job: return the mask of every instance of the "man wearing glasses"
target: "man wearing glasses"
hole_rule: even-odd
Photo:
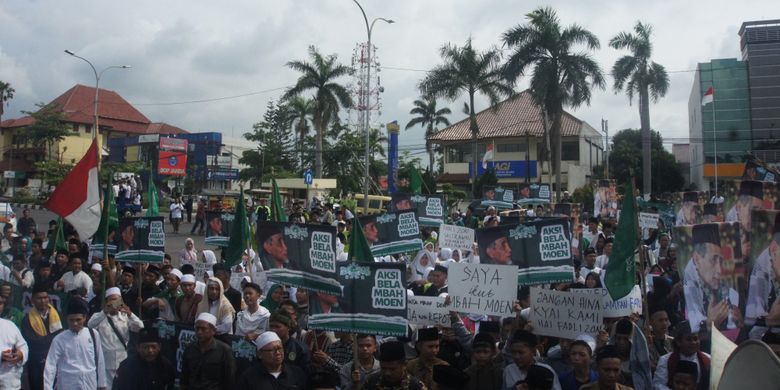
[[[236,388],[243,389],[267,389],[271,388],[300,389],[307,388],[307,377],[302,369],[292,364],[284,364],[284,348],[281,340],[276,333],[268,331],[257,337],[254,342],[257,348],[256,356],[258,358],[253,365],[245,370],[239,378]]]
[[[721,281],[721,275],[723,258],[721,254],[721,244],[718,223],[694,225],[692,229],[692,256],[684,271],[684,291],[687,315],[693,332],[697,332],[704,327],[709,330],[710,325],[714,322],[719,329],[734,329],[741,326],[742,319],[739,309],[739,300],[737,292]]]

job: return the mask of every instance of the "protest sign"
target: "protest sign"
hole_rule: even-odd
[[[213,245],[227,247],[230,235],[230,230],[236,214],[213,211],[206,211],[206,232],[205,245]]]
[[[616,318],[628,316],[632,314],[642,314],[642,299],[640,286],[636,285],[628,295],[616,301],[612,300],[606,288],[580,289],[570,290],[577,294],[586,294],[601,298],[602,314],[604,318]]]
[[[614,180],[602,180],[594,181],[594,210],[593,215],[597,217],[607,218],[608,217],[616,217],[618,208],[617,199],[617,188]]]
[[[657,229],[658,225],[659,215],[656,213],[639,212],[639,227],[643,229]]]
[[[420,231],[417,219],[416,211],[406,211],[402,212],[391,212],[379,215],[372,215],[360,217],[360,222],[363,228],[364,234],[374,256],[377,257],[406,252],[417,251],[422,249],[423,243],[420,237]]]
[[[774,301],[772,296],[776,295],[774,287],[779,282],[775,266],[776,262],[775,258],[780,252],[780,244],[775,239],[775,234],[780,234],[780,210],[765,210],[753,209],[751,217],[751,231],[748,243],[750,252],[749,257],[750,261],[745,261],[745,274],[749,276],[747,299],[747,304],[745,310],[745,324],[754,325],[759,318],[767,317]]]
[[[451,327],[450,317],[449,313],[450,307],[445,305],[445,297],[407,296],[408,319],[409,323],[421,326],[436,326]]]
[[[257,232],[257,240],[260,259],[269,281],[334,295],[341,295],[342,291],[337,278],[336,249],[336,227],[327,225],[299,224],[288,222],[263,222],[258,225]]]
[[[765,163],[756,157],[749,155],[747,159],[742,177],[742,180],[752,180],[766,182],[777,182],[780,177],[780,172],[776,168]]]
[[[391,206],[390,211],[398,212],[403,211],[416,210],[419,224],[426,227],[437,227],[445,222],[445,207],[442,195],[426,195],[397,192],[392,194]]]
[[[525,285],[548,283],[569,282],[573,281],[574,273],[569,222],[567,218],[554,217],[539,219],[513,226],[505,225],[477,230],[476,235],[480,253],[480,259],[483,264],[513,264],[519,267],[518,278],[518,284]]]
[[[657,212],[659,215],[659,219],[663,221],[664,227],[665,229],[669,229],[674,226],[675,213],[673,204],[669,204],[657,202],[649,202],[639,198],[638,205],[641,210],[645,210],[647,211],[653,209],[652,213],[653,212]]]
[[[513,209],[515,200],[514,191],[510,188],[505,188],[500,186],[498,187],[485,187],[483,191],[483,197],[481,203],[481,205],[485,207],[493,206],[497,209]]]
[[[736,349],[737,345],[726,337],[719,331],[714,328],[711,331],[711,353],[710,376],[710,389],[717,389],[724,369],[729,356]]]
[[[707,319],[708,306],[726,301],[730,307],[740,307],[740,301],[744,302],[744,292],[737,293],[745,279],[742,249],[740,242],[741,230],[738,223],[711,223],[705,224],[679,226],[675,227],[672,235],[677,249],[677,265],[682,277],[684,297],[686,304],[686,315],[691,324],[693,332],[698,332],[701,324]],[[737,330],[737,320],[731,312],[727,319],[715,326],[721,330]],[[731,332],[726,335],[731,338],[737,336],[736,332]]]
[[[520,185],[520,190],[518,191],[517,202],[519,204],[527,204],[550,203],[551,199],[551,188],[550,184],[539,184],[537,183],[529,184],[524,183]]]
[[[474,229],[453,225],[441,224],[439,231],[438,241],[440,249],[441,248],[459,249],[465,251],[471,251],[473,248],[475,233]]]
[[[162,263],[165,255],[165,244],[164,217],[138,217],[136,218],[124,218],[120,219],[119,228],[119,233],[115,238],[117,248],[117,252],[115,257],[116,261],[133,262]]]
[[[192,263],[194,270],[193,274],[197,281],[204,281],[205,278],[207,278],[207,271],[212,271],[212,266],[208,265],[203,262],[200,261]]]
[[[582,334],[596,335],[602,328],[603,321],[601,299],[597,296],[589,294],[579,294],[569,291],[563,291],[547,290],[536,287],[531,287],[530,292],[531,309],[529,319],[533,327],[533,332],[538,335],[567,338],[573,339]]]
[[[674,226],[691,225],[703,223],[702,218],[702,207],[707,201],[707,194],[704,192],[689,191],[687,192],[677,192],[672,194],[672,199],[675,215],[675,222]]]
[[[310,311],[309,328],[314,329],[393,336],[405,336],[407,332],[407,307],[405,265],[398,263],[369,263],[350,262],[338,264],[338,279],[345,291],[341,296],[319,293],[314,293],[310,296],[309,307]]]
[[[505,317],[512,315],[513,302],[517,299],[517,266],[507,265],[452,263],[449,268],[448,275],[448,290],[452,304],[452,311],[473,314],[484,314]]]

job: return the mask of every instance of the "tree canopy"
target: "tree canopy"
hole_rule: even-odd
[[[642,146],[642,140],[641,129],[626,129],[617,132],[612,139],[613,143],[611,147],[609,156],[610,176],[620,183],[630,180],[630,170],[633,169],[636,187],[643,191],[641,180],[637,180],[643,175],[641,154]],[[685,185],[685,181],[682,175],[680,166],[675,160],[674,156],[663,148],[663,141],[659,132],[652,131],[651,143],[652,163],[652,192],[656,193],[681,191]],[[594,167],[594,174],[601,174],[602,170]]]

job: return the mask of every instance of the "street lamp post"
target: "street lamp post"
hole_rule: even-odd
[[[95,67],[90,61],[83,57],[77,55],[70,50],[65,49],[64,52],[72,56],[80,59],[86,62],[90,66],[93,71],[95,78],[95,88],[94,111],[94,128],[93,139],[98,137],[99,125],[98,105],[99,89],[99,82],[104,72],[110,69],[128,69],[132,67],[128,65],[117,65],[109,66],[105,68],[98,72]]]
[[[366,79],[364,85],[364,101],[365,105],[363,123],[364,121],[365,137],[364,182],[364,214],[368,215],[369,200],[368,202],[369,190],[369,184],[370,176],[369,169],[370,137],[370,115],[369,111],[370,105],[370,83],[371,53],[372,49],[371,38],[374,25],[378,21],[382,21],[390,24],[395,23],[394,20],[382,18],[376,18],[369,24],[366,14],[363,8],[357,0],[353,0],[360,10],[364,19],[367,33],[366,61],[367,65],[366,72]]]

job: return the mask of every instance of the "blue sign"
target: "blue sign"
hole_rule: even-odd
[[[388,193],[392,194],[397,191],[396,184],[398,181],[398,131],[391,131],[387,133],[389,137],[388,144]]]
[[[304,184],[309,185],[311,185],[313,182],[313,173],[311,169],[306,169],[303,174]]]
[[[487,165],[487,169],[494,168],[495,170],[495,174],[497,178],[525,178],[527,174],[529,177],[537,177],[537,160],[529,160],[530,166],[529,168],[524,159],[519,161],[489,161]],[[481,176],[485,173],[486,169],[484,169],[480,161],[478,164],[477,176]],[[471,163],[469,163],[469,176],[471,176],[473,167]]]
[[[239,169],[219,169],[213,170],[211,169],[207,171],[207,180],[239,180]]]

